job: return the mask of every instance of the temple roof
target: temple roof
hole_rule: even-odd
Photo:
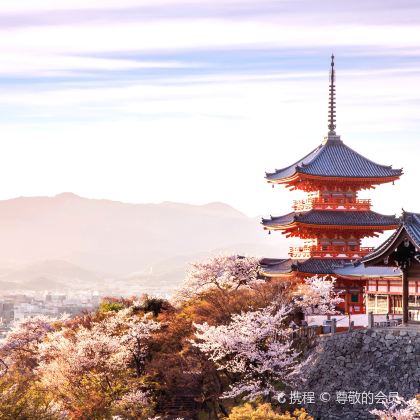
[[[305,260],[279,259],[264,258],[260,262],[264,274],[269,276],[282,275],[288,274],[294,271],[303,273],[314,274],[327,275],[327,274],[353,279],[381,278],[390,277],[394,278],[401,276],[401,271],[395,267],[383,267],[379,266],[367,267],[359,262],[353,263],[343,259],[330,259],[312,258]]]
[[[343,267],[335,269],[334,272],[337,276],[349,278],[360,279],[375,278],[375,279],[387,277],[399,277],[401,274],[401,270],[395,267],[391,267],[373,266],[367,267],[363,264],[357,263],[349,263]]]
[[[340,259],[328,259],[312,258],[304,260],[280,259],[265,258],[259,261],[265,275],[273,275],[277,274],[280,275],[290,273],[294,271],[313,274],[333,274],[335,269],[344,267],[348,260]]]
[[[293,260],[289,259],[281,259],[267,258],[263,258],[260,262],[261,267],[263,270],[264,274],[282,274],[291,273],[292,269]]]
[[[348,260],[338,259],[327,259],[315,258],[311,258],[301,262],[298,262],[291,267],[295,270],[303,273],[320,274],[333,274],[337,268],[344,267],[345,264],[348,263]]]
[[[420,214],[418,213],[403,212],[403,214],[400,219],[399,228],[382,244],[374,251],[361,260],[363,262],[369,262],[386,256],[394,250],[402,241],[403,237],[408,236],[408,237],[416,248],[420,250]]]
[[[412,213],[404,212],[402,218],[402,223],[404,228],[412,240],[415,245],[420,248],[420,213]]]
[[[397,178],[402,175],[402,169],[394,169],[390,166],[386,166],[378,164],[366,158],[344,144],[342,140],[338,136],[330,134],[325,142],[319,146],[309,154],[292,165],[282,169],[279,169],[272,173],[266,173],[266,179],[270,182],[280,181],[291,178],[298,174],[304,174],[322,177],[367,178]]]
[[[371,211],[341,211],[319,210],[312,210],[305,212],[293,212],[282,216],[276,217],[271,216],[270,219],[262,219],[262,224],[267,228],[274,228],[278,226],[288,226],[297,223],[317,225],[325,225],[329,226],[333,225],[359,227],[384,226],[398,226],[399,220],[393,215],[384,215]]]

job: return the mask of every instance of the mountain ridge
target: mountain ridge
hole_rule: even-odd
[[[37,277],[63,283],[52,261],[60,261],[77,266],[69,270],[69,275],[63,277],[65,286],[72,277],[83,280],[82,269],[91,272],[86,278],[86,283],[99,284],[101,278],[123,279],[131,273],[146,273],[152,267],[168,260],[169,267],[163,275],[169,280],[172,269],[179,276],[182,267],[178,263],[170,264],[172,258],[185,262],[186,258],[226,251],[247,254],[250,249],[259,255],[265,255],[271,244],[280,244],[278,255],[285,255],[286,249],[282,243],[264,233],[256,218],[249,217],[227,204],[216,202],[200,205],[169,202],[157,203],[127,203],[104,199],[88,199],[69,192],[50,197],[22,197],[0,201],[0,267],[5,267],[12,263],[18,271],[9,268],[0,277],[3,282],[31,280],[35,278],[29,265],[48,261],[44,268],[36,272]]]

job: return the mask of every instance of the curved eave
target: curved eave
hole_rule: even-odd
[[[289,258],[285,259],[269,258],[264,258],[260,260],[260,265],[261,273],[264,277],[271,278],[276,278],[280,277],[283,279],[289,279],[294,278],[294,274],[292,271],[292,260]]]
[[[275,231],[286,230],[296,226],[297,225],[296,222],[290,223],[292,224],[282,225],[265,225],[263,221],[262,223],[265,231],[266,230]]]
[[[365,177],[331,176],[327,176],[313,175],[301,172],[297,168],[296,172],[292,176],[284,178],[278,178],[272,179],[266,176],[265,178],[269,184],[293,184],[297,182],[306,181],[317,181],[325,183],[330,182],[351,183],[364,184],[373,184],[375,185],[393,182],[399,179],[402,174],[393,176],[385,177]]]
[[[384,279],[395,280],[399,280],[401,279],[401,275],[396,275],[398,274],[392,275],[380,275],[382,276],[374,275],[346,275],[334,272],[334,276],[340,279],[347,280],[360,280],[360,281],[372,279]]]
[[[380,246],[374,251],[370,254],[360,260],[368,266],[377,264],[380,265],[384,265],[383,260],[394,252],[395,248],[397,248],[404,239],[404,237],[408,236],[412,243],[416,246],[414,239],[404,227],[405,226],[401,226],[389,239],[389,240],[384,243]]]
[[[334,274],[330,273],[317,272],[317,273],[312,272],[308,272],[297,270],[295,275],[301,278],[311,278],[315,276],[332,277],[338,277]]]
[[[375,231],[392,230],[398,228],[399,224],[387,225],[339,225],[317,224],[312,224],[295,221],[291,223],[286,225],[263,225],[265,230],[269,230],[278,231],[285,230],[293,228],[300,228],[300,227],[313,229],[340,230],[370,230]]]
[[[296,273],[291,270],[286,272],[287,271],[277,271],[279,272],[273,271],[265,271],[262,269],[261,271],[263,276],[269,278],[273,279],[274,278],[278,278],[280,277],[285,280],[290,280],[295,278],[296,277]]]
[[[375,250],[371,253],[361,259],[361,261],[368,266],[377,262],[381,260],[393,251],[396,247],[398,241],[399,243],[402,239],[398,240],[401,236],[401,232],[404,230],[404,226],[400,225],[398,229],[391,235],[391,237],[382,244]]]

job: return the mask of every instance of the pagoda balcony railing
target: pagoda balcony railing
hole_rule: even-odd
[[[293,203],[293,207],[294,211],[308,211],[313,209],[316,210],[332,210],[355,211],[369,211],[371,208],[371,199],[359,199],[352,201],[348,201],[341,199],[331,199],[327,201],[316,198],[318,199],[296,200]]]
[[[302,247],[290,247],[289,251],[289,255],[293,258],[297,259],[316,258],[341,258],[356,259],[364,256],[374,251],[375,248],[369,247],[359,247],[354,250],[347,248],[331,246],[326,247],[324,246],[304,246]]]

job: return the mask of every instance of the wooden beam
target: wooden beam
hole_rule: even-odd
[[[403,324],[407,325],[409,318],[409,309],[408,311],[409,304],[408,299],[409,301],[409,288],[408,273],[408,269],[406,268],[402,270],[402,296],[403,318]]]

